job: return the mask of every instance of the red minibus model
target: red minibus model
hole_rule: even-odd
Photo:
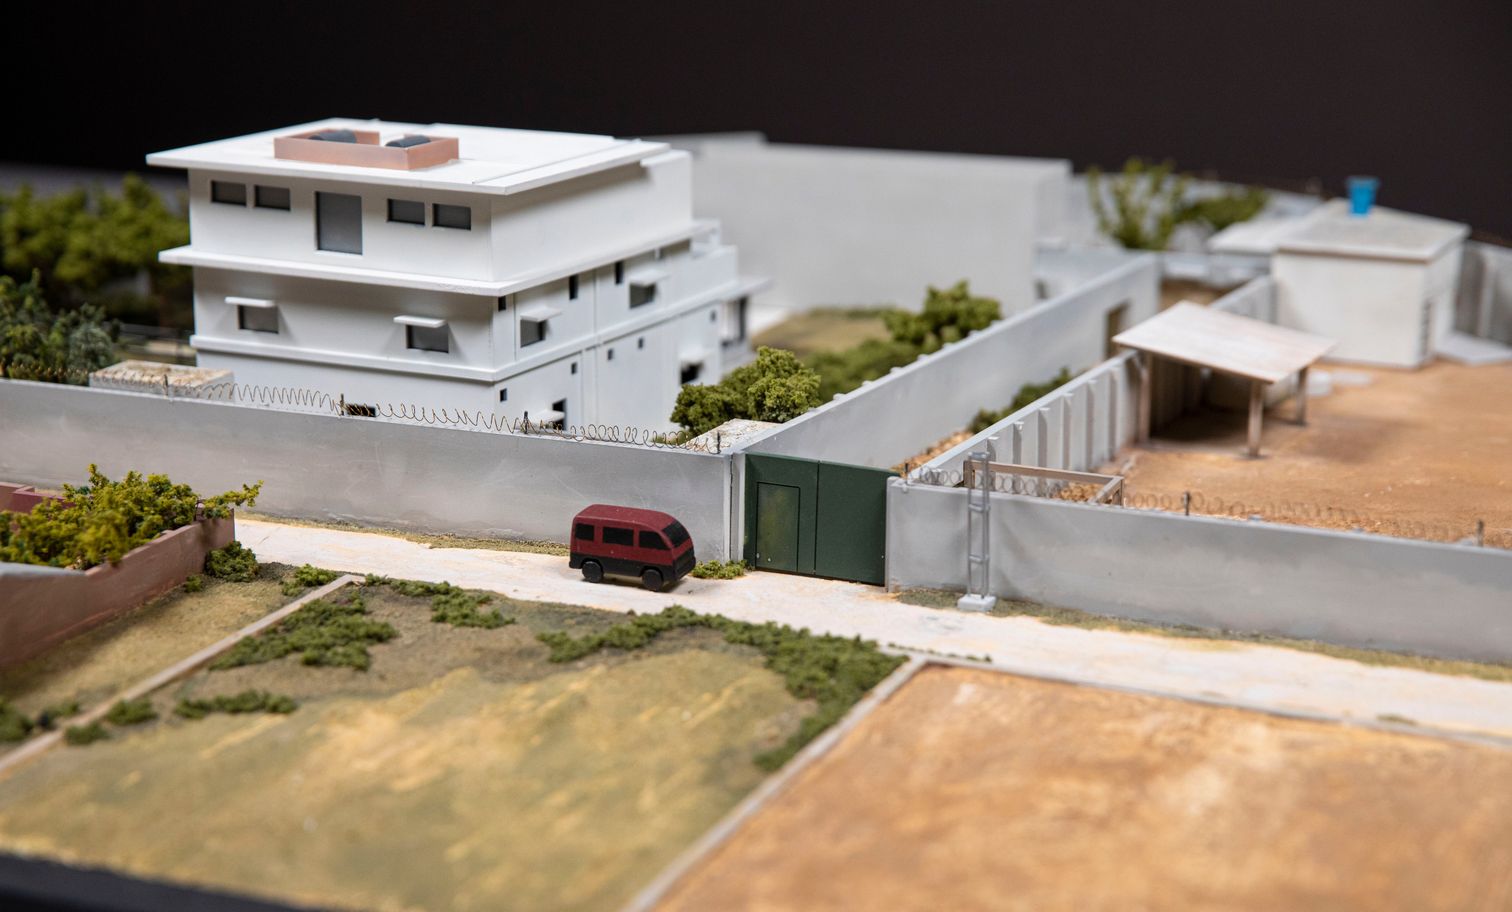
[[[597,504],[584,508],[573,520],[569,567],[582,570],[584,578],[591,582],[600,582],[605,574],[638,577],[646,590],[659,591],[686,575],[696,564],[693,542],[684,526],[669,514],[646,509]]]

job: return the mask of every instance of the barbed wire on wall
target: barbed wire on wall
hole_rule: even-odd
[[[91,384],[91,373],[59,370],[17,370],[8,379],[55,383],[160,396],[167,399],[205,401],[346,417],[585,442],[622,444],[648,448],[721,454],[723,441],[717,434],[712,441],[682,441],[664,432],[633,426],[603,423],[569,424],[531,420],[528,412],[516,418],[475,409],[446,408],[409,403],[347,402],[345,397],[310,388],[275,386],[224,381],[194,384],[172,382],[171,371],[113,371],[107,378],[95,377]]]
[[[1122,508],[1314,527],[1428,541],[1458,543],[1512,550],[1512,529],[1487,529],[1483,520],[1461,524],[1382,516],[1343,507],[1290,499],[1279,499],[1257,504],[1205,494],[1199,491],[1169,492],[1132,492],[1124,490]],[[994,471],[990,479],[993,492],[1091,503],[1098,485],[1058,481]],[[959,469],[925,469],[905,476],[910,483],[949,487],[963,487],[965,471]]]

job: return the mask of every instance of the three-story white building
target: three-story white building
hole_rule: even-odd
[[[522,130],[335,119],[149,155],[148,164],[188,169],[191,245],[163,252],[162,261],[194,267],[195,333],[191,341],[201,367],[231,369],[238,383],[315,389],[343,398],[351,415],[381,404],[490,411],[533,421],[664,428],[681,384],[713,381],[750,353],[745,337],[745,301],[758,283],[739,277],[735,249],[720,242],[717,223],[693,219],[689,154],[656,142]]]

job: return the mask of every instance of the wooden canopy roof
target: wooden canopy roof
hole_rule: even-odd
[[[1296,373],[1316,361],[1337,344],[1330,339],[1184,301],[1113,337],[1115,343],[1165,358],[1267,383],[1273,383]]]

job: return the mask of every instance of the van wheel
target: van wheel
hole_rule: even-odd
[[[603,577],[603,569],[600,563],[596,561],[589,560],[582,563],[581,568],[584,579],[592,583],[598,583],[602,581]]]
[[[664,585],[664,578],[661,572],[653,568],[646,568],[641,575],[642,586],[646,589],[654,592],[662,589]]]

